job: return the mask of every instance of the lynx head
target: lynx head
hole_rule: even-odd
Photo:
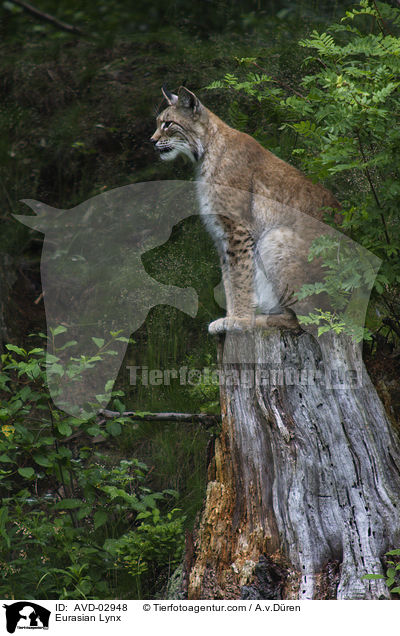
[[[184,87],[180,87],[177,95],[171,93],[163,87],[162,92],[168,104],[167,108],[163,110],[157,118],[157,128],[151,139],[162,160],[173,160],[180,154],[187,155],[193,162],[197,161],[202,158],[207,132],[207,125],[208,119],[207,110],[193,93]]]

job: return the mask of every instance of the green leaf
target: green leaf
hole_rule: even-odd
[[[122,431],[122,428],[120,423],[116,421],[111,421],[106,424],[106,428],[107,432],[111,435],[115,437],[120,435]]]
[[[54,443],[55,438],[51,436],[45,436],[40,438],[38,445],[42,446],[51,445]]]
[[[102,434],[102,430],[96,425],[92,425],[94,426],[88,427],[87,432],[90,435],[94,437],[98,436],[98,435]]]
[[[49,467],[53,464],[52,463],[49,458],[39,454],[34,454],[33,456],[36,463],[43,467]]]
[[[367,580],[378,580],[387,578],[383,575],[375,574],[367,574],[363,576],[360,578]]]
[[[82,500],[74,498],[66,498],[58,502],[54,505],[54,509],[65,509],[67,510],[80,508],[83,504]]]
[[[59,421],[61,422],[57,422],[57,428],[60,434],[65,436],[69,436],[72,434],[72,430],[71,426],[67,423],[63,421]]]
[[[6,344],[6,349],[7,349],[16,353],[19,355],[26,356],[26,351],[23,349],[15,345],[10,344]]]
[[[56,375],[60,376],[60,377],[64,375],[64,369],[61,364],[54,363],[52,363],[47,366],[47,374],[50,375]]]
[[[72,453],[71,449],[66,446],[61,445],[58,447],[57,456],[58,457],[64,459],[71,459],[72,455]]]
[[[18,473],[23,477],[27,479],[31,479],[35,474],[35,472],[33,468],[31,467],[26,467],[24,468],[20,468],[18,469]]]
[[[148,511],[147,511],[139,513],[136,517],[136,520],[139,520],[148,518],[152,516],[152,512]]]
[[[56,336],[67,331],[67,328],[63,326],[60,325],[55,328],[50,328],[51,333],[54,338]]]
[[[166,494],[172,496],[176,499],[180,498],[179,497],[179,492],[175,490],[171,489],[165,489],[162,494]],[[177,510],[179,509],[174,509]]]
[[[24,386],[18,393],[18,398],[24,402],[25,402],[32,393],[32,391],[30,387],[28,386]]]
[[[78,344],[79,343],[75,340],[72,340],[67,342],[62,346],[57,348],[58,351],[63,351],[68,348],[69,348]]]
[[[114,386],[115,380],[108,380],[105,386],[105,392],[107,393],[112,390],[113,386]]]
[[[94,526],[95,530],[102,526],[106,523],[108,518],[108,514],[103,510],[100,510],[95,513],[94,518]]]
[[[125,405],[117,398],[113,400],[113,404],[114,406],[118,411],[121,415],[125,410]]]
[[[46,362],[47,364],[51,364],[59,362],[60,358],[48,352],[46,354]]]
[[[15,461],[8,456],[9,455],[3,454],[1,455],[0,456],[0,462],[5,463],[15,463]]]
[[[87,505],[83,505],[79,510],[77,514],[78,521],[79,520],[86,518],[84,517],[89,517],[89,514],[90,516],[92,510],[92,506],[88,504]]]
[[[95,343],[98,348],[101,348],[104,344],[105,340],[102,338],[92,337],[93,342]]]

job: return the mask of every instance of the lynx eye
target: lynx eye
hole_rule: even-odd
[[[161,128],[165,130],[166,129],[174,122],[170,121],[165,121],[164,123],[163,121]]]

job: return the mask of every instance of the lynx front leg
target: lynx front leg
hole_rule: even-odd
[[[277,300],[264,272],[261,276],[255,260],[255,251],[253,242],[250,235],[242,233],[239,239],[237,235],[231,236],[227,243],[227,251],[221,257],[223,280],[227,304],[227,316],[211,323],[208,330],[211,335],[231,331],[247,331],[257,328],[279,328],[298,329],[299,325],[295,313],[287,307],[283,297]],[[257,305],[266,313],[262,315],[256,315],[255,310]],[[262,287],[264,293],[260,293]]]
[[[253,248],[253,242],[249,235],[243,233],[238,236],[228,236],[226,252],[221,257],[222,275],[226,298],[227,308],[227,317],[216,320],[209,325],[209,332],[213,334],[233,330],[243,331],[254,327],[255,321],[254,269]]]
[[[229,271],[228,263],[227,258],[225,254],[220,257],[222,276],[222,281],[224,288],[225,297],[226,305],[226,310],[227,316],[233,315],[234,312],[232,280]]]

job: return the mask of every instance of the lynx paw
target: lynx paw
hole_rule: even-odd
[[[208,332],[212,335],[220,334],[229,331],[236,331],[240,332],[252,329],[255,325],[254,319],[248,318],[228,317],[216,319],[216,321],[211,322],[208,328]]]

